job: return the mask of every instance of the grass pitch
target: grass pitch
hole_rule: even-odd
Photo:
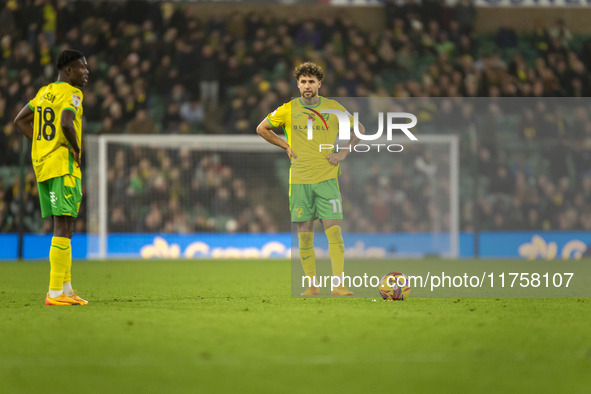
[[[412,299],[400,303],[366,299],[290,299],[290,261],[172,261],[139,261],[73,262],[74,286],[90,305],[77,307],[45,307],[43,303],[48,281],[48,262],[0,262],[0,393],[109,393],[316,393],[354,393],[382,391],[472,393],[516,392],[521,393],[559,392],[588,393],[591,386],[591,299]]]

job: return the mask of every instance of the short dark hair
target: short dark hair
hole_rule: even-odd
[[[58,57],[56,62],[56,66],[58,70],[61,70],[69,64],[74,61],[84,57],[83,53],[79,51],[70,49],[67,49],[62,52]]]
[[[324,73],[321,67],[311,62],[306,62],[298,66],[294,71],[294,76],[297,81],[302,76],[306,76],[310,77],[311,76],[316,77],[319,81],[323,81]]]

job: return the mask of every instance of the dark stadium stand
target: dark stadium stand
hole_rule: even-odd
[[[386,3],[387,29],[380,33],[361,30],[350,17],[335,14],[320,21],[302,22],[293,18],[279,19],[261,12],[239,12],[201,22],[194,6],[184,7],[176,3],[136,2],[66,2],[0,1],[0,232],[16,231],[16,199],[22,191],[17,175],[21,136],[11,123],[19,109],[32,97],[39,87],[54,80],[54,56],[68,46],[86,53],[91,72],[84,98],[85,133],[253,134],[260,120],[293,95],[292,67],[308,59],[324,66],[327,75],[321,92],[323,96],[426,97],[588,97],[591,93],[591,36],[571,34],[563,21],[549,27],[539,22],[529,34],[519,34],[507,23],[492,35],[473,31],[474,16],[469,7],[445,8],[436,13],[412,1],[401,7]],[[563,113],[556,109],[533,108],[530,116],[513,115],[501,109],[495,127],[481,130],[478,203],[482,230],[591,230],[591,214],[587,203],[591,198],[591,117],[589,107],[573,105],[572,111]],[[185,212],[188,216],[161,223],[140,222],[141,226],[157,226],[167,232],[198,231],[227,231],[226,226],[214,224],[220,199],[245,200],[241,186],[203,186],[205,190],[196,194],[204,200],[201,213]],[[471,171],[475,158],[469,147],[461,146],[461,230],[470,231],[473,227],[472,209],[474,177]],[[243,201],[243,211],[219,214],[238,223],[238,231],[261,231],[261,227],[281,229],[277,221],[248,201]],[[32,232],[47,231],[39,213],[34,177],[29,173],[24,189],[27,203],[26,230]],[[125,209],[116,209],[111,220],[125,222]],[[133,184],[132,170],[126,174],[124,188]],[[240,219],[246,209],[254,219]],[[234,185],[241,178],[227,179],[229,185]],[[83,220],[76,230],[84,231]]]

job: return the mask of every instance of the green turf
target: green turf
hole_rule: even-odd
[[[74,285],[91,304],[83,307],[44,307],[43,303],[49,270],[47,262],[0,263],[0,393],[317,393],[410,392],[489,393],[532,393],[549,392],[588,393],[591,386],[591,299],[412,299],[402,302],[387,302],[368,299],[292,299],[289,295],[290,261],[136,261],[74,262]]]

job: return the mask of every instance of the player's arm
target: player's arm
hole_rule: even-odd
[[[80,148],[77,139],[76,132],[74,124],[74,121],[76,114],[72,111],[68,109],[62,111],[61,120],[61,126],[63,133],[70,145],[68,148],[73,155],[78,167],[80,167]]]
[[[257,127],[256,132],[267,141],[285,150],[291,160],[291,158],[297,158],[286,141],[280,138],[272,131],[272,127],[267,118],[265,118]]]
[[[33,141],[34,130],[32,124],[34,120],[34,112],[31,108],[29,104],[26,104],[21,110],[16,117],[13,122],[17,127],[29,140]]]
[[[345,147],[341,149],[338,153],[332,153],[327,156],[328,161],[333,165],[337,165],[340,161],[344,160],[357,144],[360,142],[360,138],[351,130],[351,138],[345,146]],[[358,129],[360,134],[365,134],[365,130],[364,126],[360,123],[358,123]]]

